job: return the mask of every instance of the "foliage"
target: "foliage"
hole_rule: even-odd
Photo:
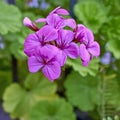
[[[42,101],[36,104],[32,109],[30,113],[30,117],[29,120],[49,120],[47,119],[56,120],[75,120],[75,115],[73,113],[73,109],[71,105],[69,103],[62,99],[58,99],[60,100],[53,101],[47,102],[49,101]]]
[[[9,32],[16,32],[20,30],[22,24],[21,23],[21,13],[18,8],[12,5],[8,5],[4,3],[1,1],[0,2],[0,6],[1,4],[0,11],[0,17],[1,15],[0,20],[0,33],[4,35],[8,33]]]
[[[99,79],[94,79],[94,77],[87,75],[89,76],[84,77],[80,76],[77,72],[72,71],[72,72],[67,78],[65,83],[66,93],[68,99],[71,104],[78,107],[82,110],[86,111],[93,110],[95,106],[95,105],[99,105],[100,103],[100,96],[98,88],[99,84],[97,83],[99,83]]]
[[[26,79],[24,85],[25,86],[20,86],[19,84],[15,83],[11,84],[6,90],[3,97],[4,102],[3,106],[6,111],[10,113],[10,114],[13,118],[22,117],[27,117],[28,112],[31,108],[37,101],[46,100],[52,100],[57,98],[57,95],[55,93],[56,89],[56,85],[55,83],[51,84],[47,79],[42,76],[41,76],[38,74],[29,74]]]
[[[102,24],[106,22],[106,14],[105,10],[106,11],[104,7],[98,2],[91,0],[93,1],[86,0],[85,1],[79,2],[79,3],[75,5],[74,10],[75,14],[79,20],[83,22],[83,24],[84,24],[90,28],[95,33],[97,33],[99,29],[102,25]]]
[[[75,60],[68,59],[67,64],[64,68],[60,79],[53,83],[49,82],[41,73],[33,74],[28,74],[26,59],[26,57],[23,51],[24,41],[27,35],[31,32],[22,25],[22,21],[25,16],[30,17],[34,22],[37,18],[46,16],[49,12],[57,6],[61,6],[68,9],[71,12],[69,8],[70,3],[69,0],[63,1],[65,0],[43,0],[45,4],[49,5],[44,9],[40,6],[43,5],[42,0],[38,0],[39,2],[39,6],[35,8],[28,5],[29,0],[19,1],[21,0],[16,0],[16,5],[10,5],[1,1],[0,2],[0,99],[3,100],[3,106],[5,111],[9,113],[12,118],[20,118],[20,120],[45,120],[49,119],[56,120],[75,120],[75,114],[73,111],[74,107],[81,111],[88,112],[93,120],[96,120],[96,112],[98,114],[97,119],[106,120],[119,120],[119,116],[117,116],[120,111],[120,93],[119,95],[120,87],[120,26],[120,10],[119,3],[120,5],[120,0],[79,0],[74,7],[74,13],[76,17],[77,23],[81,24],[82,23],[87,27],[89,27],[94,32],[95,38],[101,45],[101,57],[92,60],[88,67],[83,67],[80,62],[79,58]],[[18,63],[18,73],[19,83],[12,83],[12,74],[11,55],[14,55]],[[101,62],[101,59],[106,52],[110,52],[112,54],[110,58],[104,58],[110,61],[107,65],[103,62]],[[2,49],[1,44],[5,45]],[[41,27],[42,23],[38,26]]]

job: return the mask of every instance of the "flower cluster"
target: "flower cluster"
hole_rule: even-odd
[[[79,24],[77,25],[74,19],[70,18],[64,18],[65,15],[69,15],[68,11],[60,7],[58,7],[51,12],[49,14],[46,18],[43,18],[37,19],[34,24],[28,17],[24,17],[23,24],[32,30],[36,32],[35,33],[29,34],[26,39],[24,45],[24,51],[25,53],[28,57],[28,63],[29,71],[33,73],[37,72],[42,69],[43,74],[50,80],[52,81],[60,77],[61,71],[61,67],[65,65],[67,58],[69,57],[73,59],[80,57],[82,62],[83,66],[88,66],[89,63],[93,57],[98,57],[100,53],[100,47],[98,43],[94,41],[94,37],[92,31],[84,26],[85,25]],[[46,24],[42,27],[40,28],[39,29],[35,23],[41,23],[43,22]]]

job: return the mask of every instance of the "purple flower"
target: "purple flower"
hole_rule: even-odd
[[[23,24],[27,27],[34,31],[38,31],[40,29],[27,17],[25,17],[23,21]]]
[[[59,49],[60,50],[58,55],[59,61],[62,67],[65,63],[67,58],[67,56],[71,58],[76,59],[78,57],[79,51],[78,45],[73,42],[72,41],[74,37],[74,33],[72,31],[68,30],[59,30],[58,33],[58,39],[56,40],[57,46]]]
[[[94,36],[91,30],[87,28],[83,25],[82,24],[78,24],[77,29],[75,31],[75,39],[81,43],[88,44],[88,42],[93,42],[94,40]]]
[[[60,65],[58,61],[56,56],[58,52],[58,48],[54,47],[56,46],[49,45],[47,46],[45,46],[41,48],[36,51],[35,56],[33,56],[29,57],[28,62],[29,71],[33,73],[38,72],[40,70],[42,70],[43,74],[51,81],[53,81],[58,78],[59,78],[60,74],[61,74],[61,70]]]
[[[49,25],[58,30],[63,28],[67,26],[73,29],[77,28],[76,27],[76,23],[74,19],[70,18],[66,19],[62,17],[57,14],[52,13],[48,15],[46,19],[45,18],[41,18],[36,20],[37,23],[45,22],[47,26],[48,25]]]
[[[81,60],[82,60],[82,64],[85,66],[88,66],[89,62],[91,61],[92,57],[98,57],[100,54],[100,47],[98,43],[96,42],[90,42],[86,45],[82,43],[80,46],[79,52]]]
[[[45,26],[38,31],[34,34],[33,32],[33,34],[29,34],[26,39],[24,45],[24,51],[29,57],[35,54],[36,52],[36,48],[41,47],[49,44],[46,43],[50,43],[49,42],[54,40],[57,39],[58,35],[55,29],[54,29],[50,26],[47,25]]]

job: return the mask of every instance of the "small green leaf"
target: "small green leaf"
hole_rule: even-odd
[[[107,49],[112,52],[115,57],[115,58],[120,59],[120,45],[119,47],[120,43],[120,40],[112,40],[108,41],[107,45]]]
[[[89,76],[83,77],[78,74],[78,72],[74,72],[74,70],[67,78],[65,82],[66,94],[67,97],[69,102],[73,105],[76,106],[78,106],[81,110],[86,111],[93,110],[95,107],[95,105],[99,105],[100,103],[100,96],[98,88],[99,84],[99,83],[98,79],[95,79],[95,77]]]
[[[90,62],[89,66],[86,67],[82,66],[81,61],[79,58],[75,60],[69,59],[68,58],[67,64],[71,66],[72,66],[75,71],[79,72],[80,75],[85,76],[88,74],[93,75],[91,76],[95,76],[98,70],[99,66],[98,61],[99,63],[99,59],[94,59]]]
[[[12,5],[7,5],[9,4],[3,3],[1,0],[0,3],[0,33],[4,35],[8,33],[9,32],[14,32],[12,33],[20,31],[21,25],[22,25],[21,22],[21,13],[17,7]]]
[[[50,101],[55,99],[58,98],[56,94],[55,95],[56,89],[56,84],[54,83],[52,83],[42,76],[41,78],[37,76],[39,75],[38,74],[36,75],[32,74],[28,76],[25,83],[25,87],[22,87],[18,84],[13,84],[8,87],[5,92],[3,97],[4,103],[3,101],[3,106],[6,112],[10,113],[10,115],[14,118],[21,117],[26,118],[28,114],[29,111],[33,105],[37,102],[42,100],[46,100]],[[32,84],[33,82],[33,86]]]
[[[58,100],[50,102],[46,101],[42,101],[38,103],[32,108],[30,113],[29,120],[75,120],[75,116],[73,112],[72,106],[68,103],[65,101],[61,99],[58,99]]]
[[[85,1],[79,2],[79,3],[75,5],[74,10],[74,12],[77,18],[81,21],[95,33],[97,33],[99,29],[102,25],[104,22],[105,24],[106,18],[106,13],[104,7],[98,2],[91,0],[92,1],[86,0]]]

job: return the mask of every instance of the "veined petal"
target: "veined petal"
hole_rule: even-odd
[[[60,64],[57,62],[52,62],[44,66],[44,68],[42,70],[43,74],[51,81],[53,81],[58,78],[60,77],[61,71]]]
[[[87,47],[83,44],[81,44],[80,47],[79,51],[80,57],[82,60],[83,61],[88,62],[90,59],[90,55],[86,48]]]
[[[52,45],[48,45],[50,44],[47,45],[46,43],[46,45],[41,48],[37,51],[38,56],[42,56],[43,59],[47,62],[51,60],[57,55],[59,51],[57,47]]]
[[[38,31],[37,30],[37,34],[41,40],[42,38],[43,40],[41,41],[47,42],[55,40],[58,36],[58,34],[56,30],[52,27],[48,25],[46,25],[43,27]]]
[[[64,30],[62,29],[58,31],[58,39],[56,41],[59,46],[62,46],[68,44],[72,41],[74,37],[74,33],[70,30]]]
[[[55,14],[53,13],[57,14],[64,15],[69,15],[69,12],[65,9],[64,9],[59,6],[60,7],[55,8],[50,14]]]
[[[47,24],[51,26],[56,29],[60,29],[64,27],[65,26],[64,23],[64,19],[58,15],[56,14],[49,14],[46,19],[47,20]]]
[[[37,23],[39,23],[46,22],[46,18],[40,18],[35,21]]]
[[[94,37],[93,33],[90,29],[86,29],[86,36],[88,40],[88,43],[90,43],[94,41]]]
[[[38,36],[37,38],[36,34],[29,34],[26,39],[24,43],[24,50],[25,54],[29,56],[29,57],[35,54],[36,49],[37,47],[41,47],[41,43],[39,41]]]
[[[73,43],[69,43],[71,44],[65,49],[64,50],[68,57],[69,56],[71,58],[76,59],[78,57],[79,53],[79,49],[78,45],[72,42]]]
[[[67,58],[67,56],[65,52],[61,50],[60,50],[58,54],[57,55],[57,59],[62,67],[63,66],[64,66],[66,62]]]
[[[100,54],[100,47],[98,43],[96,42],[92,42],[88,48],[88,50],[93,56],[98,57]]]
[[[74,29],[76,28],[76,23],[74,19],[70,18],[68,20],[67,18],[64,22],[66,27],[67,26],[71,28]]]
[[[28,65],[29,71],[33,73],[37,72],[43,67],[43,63],[34,56],[32,56],[28,58]],[[41,57],[41,59],[42,59],[42,58]]]
[[[89,65],[90,60],[88,61],[82,61],[82,65],[86,67]]]

